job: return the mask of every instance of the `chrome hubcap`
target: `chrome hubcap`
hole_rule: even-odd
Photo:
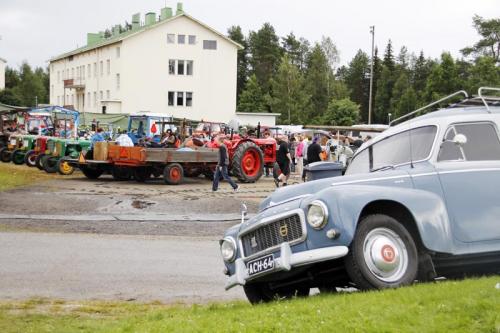
[[[395,282],[402,278],[406,271],[408,266],[408,255],[407,250],[403,241],[394,231],[386,228],[376,228],[369,232],[364,241],[363,248],[364,259],[370,271],[379,279],[385,282]]]

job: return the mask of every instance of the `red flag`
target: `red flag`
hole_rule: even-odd
[[[153,123],[151,127],[151,131],[152,133],[156,133],[157,132],[157,128],[155,123]]]

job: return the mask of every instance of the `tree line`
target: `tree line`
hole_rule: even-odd
[[[237,112],[272,112],[280,114],[279,124],[290,124],[351,125],[357,123],[368,123],[368,113],[371,57],[366,52],[360,49],[347,65],[339,66],[339,52],[333,40],[328,36],[313,44],[305,38],[298,37],[292,32],[284,37],[279,37],[270,23],[266,23],[257,31],[251,31],[246,36],[239,25],[228,28],[228,37],[241,45],[237,60]],[[473,24],[480,38],[476,43],[461,50],[463,57],[455,59],[446,51],[437,59],[427,58],[422,50],[416,55],[403,46],[396,55],[390,39],[381,55],[376,48],[373,61],[374,73],[373,80],[372,123],[387,123],[389,113],[393,119],[460,89],[465,89],[469,94],[476,93],[479,86],[500,86],[500,19],[487,20],[477,15],[473,17]],[[33,69],[25,62],[17,69],[6,67],[6,89],[0,92],[0,102],[12,105],[35,106],[35,95],[39,103],[49,103],[49,79],[48,70],[40,67]]]
[[[368,113],[371,57],[366,52],[360,49],[347,65],[339,66],[339,52],[331,37],[323,37],[321,41],[312,44],[306,39],[297,37],[292,33],[280,38],[271,24],[266,23],[257,31],[251,31],[246,37],[239,26],[228,28],[228,36],[244,47],[238,51],[237,107],[239,112],[273,112],[281,114],[279,123],[292,124],[351,125],[357,123],[368,123]],[[487,20],[475,15],[472,22],[480,37],[478,42],[461,50],[463,58],[455,59],[446,51],[437,59],[427,58],[422,50],[417,54],[411,53],[403,46],[396,55],[390,39],[382,56],[376,48],[373,59],[374,74],[373,78],[372,123],[387,123],[389,114],[394,119],[442,97],[461,89],[475,94],[479,86],[500,86],[500,19]]]
[[[40,67],[33,69],[31,67],[27,62],[23,62],[19,69],[15,69],[7,66],[5,72],[5,89],[0,91],[0,102],[5,104],[17,106],[35,106],[36,103],[41,104],[49,103],[49,78],[48,69]]]

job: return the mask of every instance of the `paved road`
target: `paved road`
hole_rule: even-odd
[[[219,257],[218,245],[215,238],[139,236],[78,234],[8,233],[0,233],[0,299],[23,299],[33,297],[47,297],[71,300],[98,299],[128,300],[196,303],[245,298],[242,289],[237,287],[227,292],[223,289],[225,278],[222,272],[223,265]]]

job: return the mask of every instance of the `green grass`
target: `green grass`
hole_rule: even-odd
[[[16,165],[12,163],[0,163],[0,191],[4,191],[10,189],[21,186],[30,185],[38,182],[57,177],[57,176],[48,174],[43,171],[41,171],[37,168],[31,168],[25,165]]]
[[[500,290],[494,287],[500,280],[500,276],[486,278],[421,284],[401,289],[362,293],[343,293],[335,295],[321,295],[303,299],[252,306],[245,302],[220,303],[204,305],[164,305],[157,303],[144,304],[121,302],[70,302],[36,299],[23,302],[0,302],[0,332],[206,332],[496,332],[500,332]]]

